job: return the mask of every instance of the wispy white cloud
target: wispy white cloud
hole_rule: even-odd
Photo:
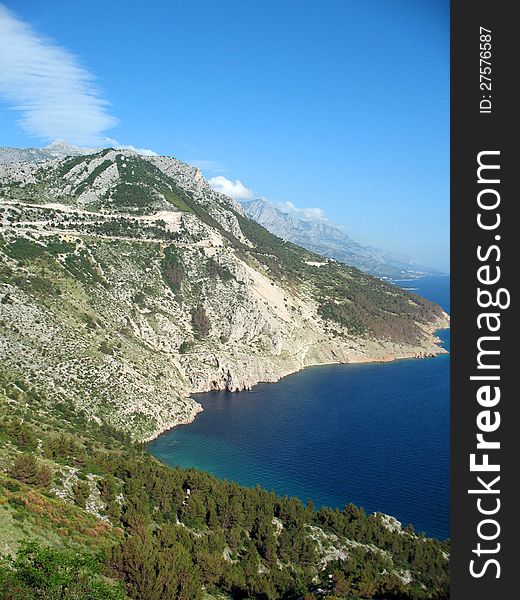
[[[0,3],[0,95],[4,97],[10,106],[20,114],[19,122],[26,132],[34,136],[48,140],[63,139],[76,143],[94,145],[107,145],[108,139],[104,133],[118,122],[108,111],[108,103],[102,98],[91,73],[80,64],[77,58],[65,49],[37,33],[26,23],[20,20]]]
[[[276,206],[281,210],[303,220],[309,220],[328,221],[325,213],[322,209],[309,207],[310,208],[301,208],[296,206],[291,202],[288,201],[284,202],[278,202],[272,203]]]
[[[196,159],[188,160],[189,164],[193,165],[204,171],[216,173],[219,172],[226,172],[227,170],[220,161],[212,160]]]
[[[215,176],[208,180],[211,187],[216,191],[232,197],[236,200],[242,200],[251,199],[253,196],[253,192],[248,188],[239,180],[237,179],[233,181],[223,176]]]

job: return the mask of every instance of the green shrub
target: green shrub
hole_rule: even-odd
[[[16,558],[4,557],[0,563],[0,597],[9,600],[34,600],[38,599],[57,600],[124,600],[126,596],[119,584],[110,585],[102,576],[102,556],[74,552],[70,550],[60,550],[43,546],[36,542],[23,542]]]
[[[164,251],[164,256],[161,265],[162,273],[165,280],[174,293],[180,293],[182,285],[185,278],[185,271],[179,254],[171,247],[166,247]]]
[[[196,335],[200,338],[205,338],[208,336],[211,329],[211,323],[207,315],[203,305],[199,305],[192,310],[191,320],[193,328]]]

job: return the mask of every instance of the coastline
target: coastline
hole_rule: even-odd
[[[189,426],[170,429],[146,448],[157,460],[172,467],[195,468],[248,487],[259,485],[283,495],[297,496],[304,502],[310,497],[318,506],[341,507],[344,498],[359,506],[395,516],[404,523],[413,523],[418,531],[428,531],[427,535],[445,539],[445,521],[436,512],[430,523],[425,496],[432,491],[431,482],[440,482],[430,472],[429,459],[439,451],[438,441],[445,439],[449,365],[449,353],[439,353],[436,360],[419,361],[408,359],[389,361],[367,361],[344,368],[339,366],[311,365],[292,377],[281,378],[277,387],[259,384],[252,392],[203,394],[193,397],[205,407],[202,416]],[[441,449],[440,464],[433,460],[432,472],[443,473],[445,454]],[[402,432],[411,432],[416,442],[422,440],[419,452],[410,448],[410,438]],[[425,486],[414,479],[413,473],[429,474]],[[449,348],[449,330],[438,332],[445,347]],[[445,493],[438,492],[443,509],[439,513],[445,516]],[[355,470],[343,469],[346,460],[354,460]],[[384,471],[379,497],[378,468]],[[419,486],[418,497],[412,491],[415,484]],[[398,494],[397,489],[405,490],[406,499]],[[314,476],[316,469],[325,476]],[[389,451],[382,457],[381,448]],[[410,450],[414,455],[405,459]],[[425,470],[416,467],[424,463]],[[404,459],[407,467],[398,461]],[[313,474],[307,476],[307,467]],[[415,497],[424,499],[417,503]]]
[[[184,399],[192,408],[191,413],[184,418],[178,420],[170,426],[160,427],[150,436],[141,440],[144,444],[148,444],[167,432],[178,426],[191,424],[200,412],[203,412],[203,407],[192,398],[192,394],[206,393],[212,391],[223,391],[238,392],[251,389],[255,386],[262,383],[276,383],[284,378],[310,367],[330,365],[367,364],[387,363],[402,360],[412,360],[430,358],[440,355],[450,353],[441,345],[441,341],[436,333],[450,328],[450,316],[444,310],[442,316],[435,322],[422,328],[432,343],[424,346],[400,346],[401,353],[393,352],[383,353],[379,355],[364,355],[357,353],[352,354],[348,360],[318,360],[310,362],[304,360],[294,368],[284,369],[272,374],[269,378],[256,380],[244,385],[234,387],[226,385],[224,381],[216,381],[217,385],[193,388]],[[377,342],[377,346],[381,349],[384,345]],[[331,358],[337,356],[332,351]],[[313,356],[307,353],[304,357]],[[266,361],[272,357],[265,357]]]

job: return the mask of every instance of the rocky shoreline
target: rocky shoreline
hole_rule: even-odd
[[[436,332],[450,328],[450,316],[445,312],[431,325],[424,327],[424,331],[428,336],[429,343],[424,343],[421,347],[390,344],[391,349],[386,345],[379,342],[368,342],[373,354],[362,355],[358,352],[345,352],[343,345],[338,343],[338,348],[333,348],[334,344],[329,340],[327,350],[323,349],[316,354],[310,353],[316,359],[311,361],[304,360],[310,355],[306,352],[293,356],[296,363],[294,367],[273,371],[265,368],[274,357],[264,357],[264,377],[256,379],[247,373],[237,374],[229,370],[224,377],[207,381],[205,385],[198,385],[189,391],[186,401],[192,409],[184,418],[175,420],[175,424],[159,428],[142,442],[148,443],[156,439],[163,434],[180,425],[186,425],[192,423],[198,414],[203,411],[203,407],[190,396],[193,394],[204,393],[212,391],[224,391],[237,392],[250,389],[261,383],[275,383],[308,367],[337,364],[385,363],[400,360],[422,359],[448,353],[446,349],[442,347]],[[262,372],[258,368],[255,373]]]

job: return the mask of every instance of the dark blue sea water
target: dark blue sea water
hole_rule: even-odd
[[[170,465],[192,466],[251,487],[257,484],[282,494],[299,496],[304,502],[310,497],[316,505],[342,506],[349,502],[362,506],[369,512],[380,511],[393,515],[406,524],[412,523],[417,531],[444,538],[449,536],[449,356],[443,355],[432,359],[404,360],[384,364],[340,365],[312,367],[272,384],[260,384],[251,391],[238,393],[216,392],[194,395],[205,409],[193,423],[167,432],[149,445],[150,452]],[[430,277],[421,280],[397,282],[401,286],[438,302],[449,312],[449,277]],[[449,330],[440,333],[445,345],[449,349]]]

